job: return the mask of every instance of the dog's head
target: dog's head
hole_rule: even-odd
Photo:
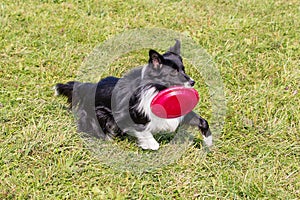
[[[180,43],[177,39],[174,46],[170,48],[167,52],[161,55],[157,51],[153,50],[149,50],[149,61],[147,67],[143,71],[143,81],[156,83],[162,85],[166,87],[175,86],[181,86],[192,87],[196,82],[185,73],[185,69],[182,61],[182,57],[180,55]]]

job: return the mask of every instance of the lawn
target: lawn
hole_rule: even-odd
[[[300,199],[300,23],[300,6],[298,0],[248,0],[178,1],[174,0],[166,1],[91,1],[35,0],[16,1],[2,0],[0,4],[0,131],[0,199]],[[73,115],[67,108],[66,99],[54,97],[52,87],[58,82],[65,82],[78,78],[78,72],[95,48],[119,34],[132,29],[157,28],[176,31],[188,37],[209,54],[222,80],[226,102],[226,113],[222,129],[212,134],[219,135],[213,148],[208,152],[203,151],[200,138],[194,138],[194,143],[183,150],[175,162],[150,170],[119,170],[106,162],[92,151],[88,143],[77,133]],[[147,62],[147,49],[125,53],[108,66],[106,73],[120,76],[131,68]],[[196,110],[210,122],[213,118],[212,105],[206,77],[199,75],[191,66],[188,71],[197,81],[196,88],[200,91],[201,101]],[[158,153],[141,151],[130,138],[106,144],[131,153],[137,160],[142,156],[154,156]],[[187,67],[193,65],[187,60]]]

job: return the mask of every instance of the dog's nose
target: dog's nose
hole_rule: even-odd
[[[195,82],[194,80],[189,80],[189,84],[192,86],[194,86]]]

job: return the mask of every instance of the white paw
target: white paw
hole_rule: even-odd
[[[159,148],[159,143],[153,138],[138,138],[138,146],[142,148],[142,149],[149,150],[158,150]]]
[[[211,147],[213,143],[212,136],[213,135],[211,135],[207,137],[203,136],[203,138],[204,142],[207,147]]]

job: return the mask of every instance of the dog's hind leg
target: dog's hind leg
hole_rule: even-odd
[[[156,141],[151,132],[145,131],[141,132],[134,132],[133,135],[134,136],[137,138],[138,146],[142,148],[142,149],[149,150],[158,150],[159,148],[159,143]]]
[[[208,122],[200,116],[193,112],[189,112],[183,119],[182,124],[186,124],[191,126],[195,126],[199,128],[200,129],[203,136],[203,138],[205,145],[209,147],[213,144],[211,131],[210,131]]]
[[[114,120],[112,113],[110,109],[104,106],[97,106],[95,110],[96,112],[96,116],[99,124],[107,139],[113,139],[114,137],[124,135],[125,133],[119,128]]]

